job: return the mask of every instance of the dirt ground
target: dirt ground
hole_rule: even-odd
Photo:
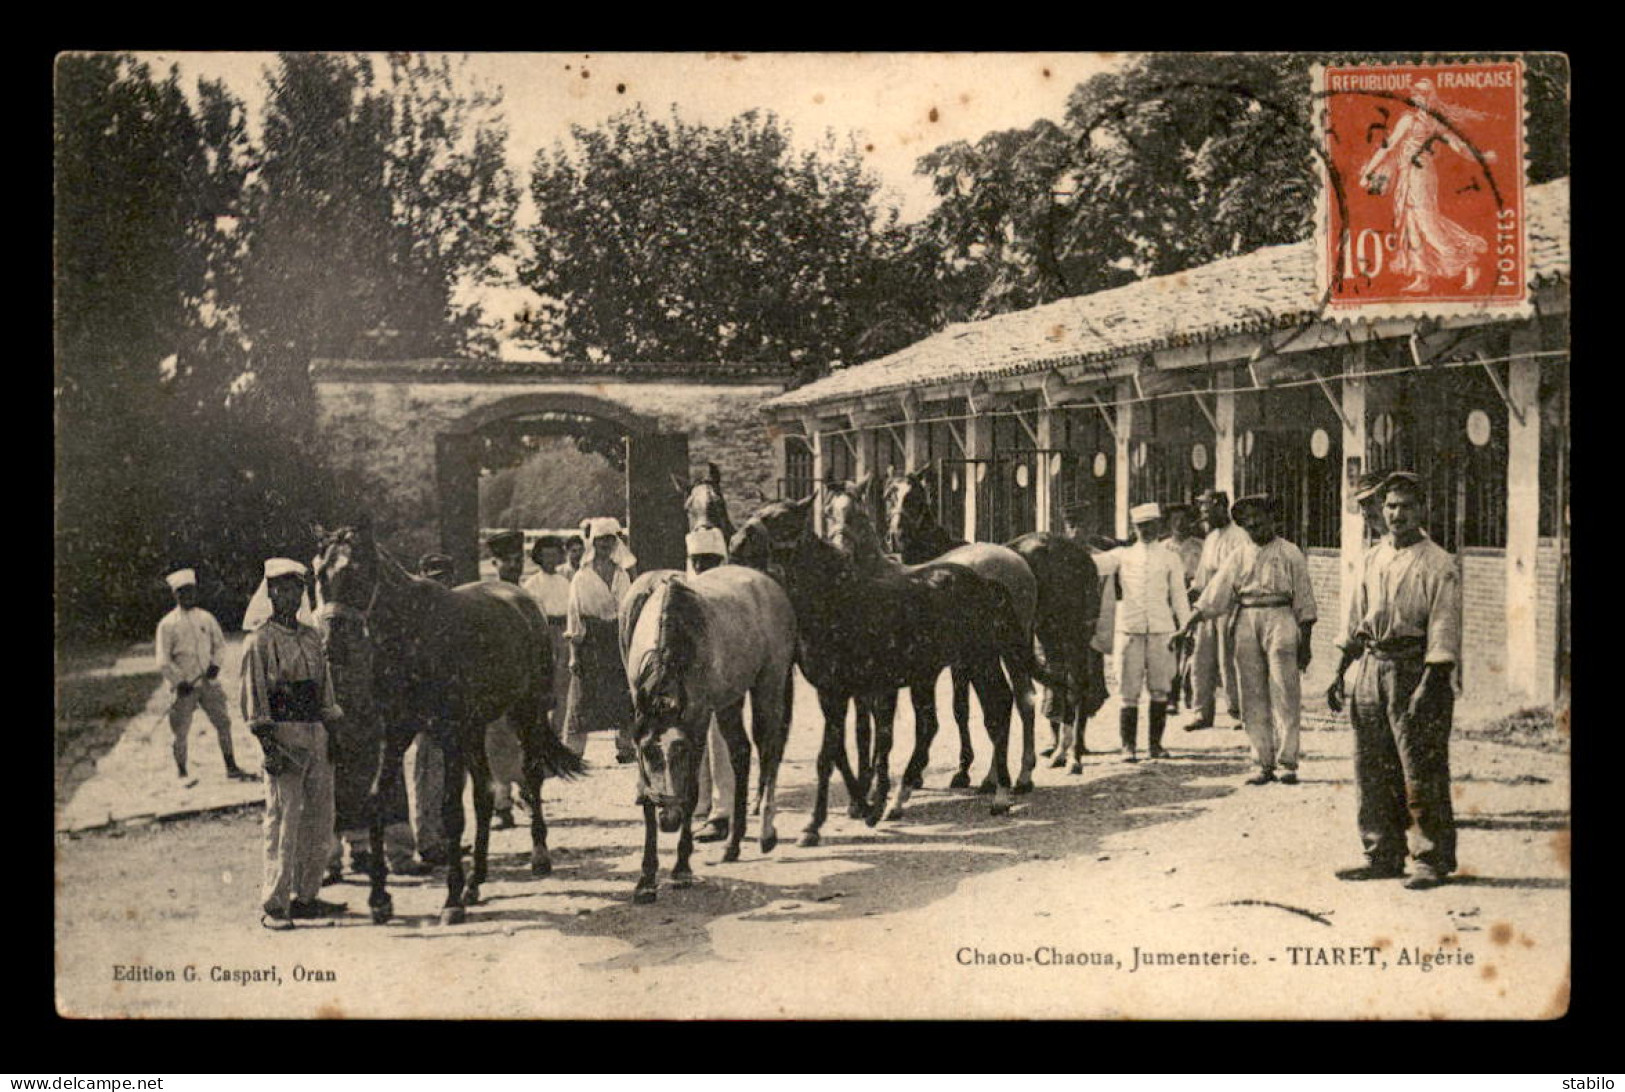
[[[979,1017],[1555,1018],[1566,1010],[1569,961],[1569,756],[1465,738],[1452,747],[1462,877],[1432,892],[1406,892],[1395,882],[1341,884],[1332,870],[1359,861],[1347,730],[1306,731],[1302,785],[1245,787],[1247,749],[1241,731],[1169,732],[1174,758],[1128,766],[1114,752],[1090,756],[1080,777],[1040,766],[1037,790],[1005,817],[990,817],[985,798],[945,789],[956,744],[939,736],[927,782],[904,818],[871,828],[835,810],[816,849],[794,844],[811,803],[817,704],[803,685],[780,790],[780,847],[764,857],[751,830],[738,864],[719,864],[720,846],[696,848],[697,886],[674,890],[665,881],[675,839],[663,838],[662,887],[656,905],[631,905],[642,839],[631,768],[615,766],[609,739],[590,744],[591,776],[544,790],[556,871],[543,880],[527,873],[528,831],[495,832],[485,900],[460,927],[438,926],[441,880],[392,877],[398,919],[378,928],[365,918],[366,889],[353,881],[324,891],[352,908],[340,921],[275,935],[258,927],[259,813],[255,808],[57,836],[58,1009],[82,1016]],[[1111,703],[1090,726],[1091,745],[1111,745],[1117,716]],[[902,703],[898,748],[912,742],[912,724]],[[988,747],[978,733],[978,774]]]

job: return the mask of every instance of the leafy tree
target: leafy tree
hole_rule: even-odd
[[[240,309],[251,350],[250,380],[240,381],[238,395],[265,418],[308,422],[308,362],[319,357],[400,357],[460,353],[486,346],[474,307],[453,299],[459,282],[491,277],[497,258],[511,251],[518,189],[503,161],[507,130],[500,114],[500,93],[469,85],[461,66],[446,59],[391,54],[381,75],[370,58],[359,55],[284,53],[267,76],[269,89],[261,164],[251,189]]]
[[[570,143],[537,153],[531,186],[540,221],[528,234],[535,254],[520,265],[520,280],[547,300],[549,308],[530,323],[527,333],[562,356],[632,363],[675,360],[800,363],[811,368],[897,347],[929,331],[908,306],[898,307],[895,293],[910,277],[893,263],[908,253],[913,240],[877,202],[878,181],[864,170],[855,146],[827,140],[816,151],[794,152],[789,129],[772,114],[748,112],[719,129],[686,122],[676,115],[658,121],[639,108],[617,115],[597,129],[575,127]]]

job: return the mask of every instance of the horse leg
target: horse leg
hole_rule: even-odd
[[[872,696],[875,736],[874,781],[870,789],[865,817],[866,824],[871,827],[877,825],[884,812],[886,800],[890,792],[889,761],[892,744],[895,711],[897,702],[897,690],[887,689]]]
[[[979,703],[983,711],[985,726],[993,746],[990,775],[995,785],[994,798],[990,811],[993,815],[1007,814],[1011,806],[1010,782],[1008,768],[1008,747],[1012,696],[997,655],[982,658],[975,666],[973,679]]]
[[[782,684],[777,679],[761,683],[751,691],[752,733],[761,768],[761,793],[762,809],[759,830],[759,846],[763,853],[769,853],[777,846],[778,838],[775,826],[776,810],[776,782],[789,726],[791,681],[787,675]]]
[[[1037,761],[1035,735],[1036,723],[1033,682],[1029,674],[1012,668],[1009,673],[1014,703],[1020,714],[1022,722],[1023,753],[1019,775],[1014,786],[1016,795],[1033,792],[1033,774]]]
[[[694,884],[694,876],[690,861],[694,843],[692,820],[698,801],[698,777],[691,777],[687,779],[682,806],[682,818],[678,844],[677,859],[671,874],[672,884],[674,888],[687,888]],[[698,727],[699,738],[704,738],[708,730],[709,717],[706,722]]]
[[[658,841],[658,830],[654,804],[645,802],[642,806],[645,827],[644,848],[640,877],[634,889],[633,900],[634,904],[646,904],[655,902],[657,897]]]
[[[541,794],[545,777],[543,773],[544,733],[555,740],[544,701],[537,700],[531,717],[524,718],[523,730],[519,732],[523,756],[522,767],[522,792],[530,812],[531,853],[530,868],[533,875],[544,876],[551,872],[552,864],[547,845],[547,829],[542,809]]]
[[[463,895],[464,906],[474,905],[480,903],[480,888],[486,880],[491,823],[494,810],[494,794],[492,786],[492,773],[486,748],[482,746],[471,749],[465,757],[472,782],[476,826],[472,867]]]
[[[830,775],[835,769],[838,752],[844,756],[844,745],[847,698],[820,691],[819,699],[824,718],[824,733],[816,764],[816,786],[813,810],[798,844],[805,848],[819,845],[821,827],[827,816]],[[849,794],[854,788],[848,785]]]
[[[365,804],[369,822],[369,844],[371,849],[369,906],[374,924],[385,924],[393,915],[392,901],[387,891],[387,862],[385,856],[386,809],[384,804],[389,788],[402,777],[402,757],[413,736],[411,731],[390,731],[386,729],[379,743],[379,758]]]
[[[728,841],[722,858],[723,862],[733,862],[739,859],[746,818],[750,763],[750,744],[743,725],[743,700],[723,709],[719,709],[716,714],[719,729],[727,746],[735,778],[735,789]]]
[[[873,711],[870,701],[864,697],[858,697],[853,699],[854,709],[854,738],[858,754],[858,768],[857,791],[853,799],[860,802],[865,800],[874,775],[873,728]],[[849,809],[849,815],[854,818],[861,817],[863,811],[860,806],[854,810]],[[844,754],[844,739],[842,746]]]
[[[956,666],[952,672],[952,708],[959,735],[960,749],[958,768],[949,783],[949,788],[968,788],[970,784],[969,770],[974,760],[974,753],[970,730],[970,678],[962,667]]]
[[[903,818],[903,810],[913,790],[923,784],[923,773],[928,763],[930,747],[938,727],[935,703],[935,679],[909,687],[914,714],[915,734],[913,752],[900,780],[895,800],[886,817],[889,821]]]
[[[466,742],[457,730],[446,734],[444,752],[444,777],[441,809],[443,830],[446,836],[448,861],[445,901],[440,916],[441,925],[461,924],[466,917],[462,896],[464,885],[461,839],[464,831],[465,821],[462,798],[465,776],[464,748]],[[483,726],[478,726],[474,746],[483,748]]]

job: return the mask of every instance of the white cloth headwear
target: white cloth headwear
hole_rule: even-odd
[[[252,597],[244,614],[242,625],[244,631],[256,630],[272,617],[273,611],[268,592],[268,580],[276,577],[290,575],[304,576],[307,571],[306,567],[298,561],[285,558],[274,558],[266,560],[264,568],[265,575]],[[306,625],[314,625],[314,618],[309,599],[308,591],[302,593],[297,616],[299,622]]]
[[[713,527],[706,527],[688,533],[685,538],[687,555],[691,557],[698,555],[714,555],[728,557],[727,544],[721,529]]]
[[[601,536],[615,536],[616,544],[612,558],[615,565],[624,570],[629,570],[637,564],[637,560],[621,537],[622,528],[616,517],[602,517],[586,521],[586,548],[583,556],[581,568],[586,569],[592,565],[596,556],[595,541]]]
[[[1157,502],[1149,502],[1131,508],[1130,515],[1131,523],[1137,524],[1156,520],[1162,517],[1160,506]]]
[[[183,568],[168,574],[164,579],[171,589],[176,589],[189,585],[196,585],[196,578],[194,570],[190,568]]]

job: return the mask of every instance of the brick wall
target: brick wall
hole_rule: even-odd
[[[579,394],[614,401],[637,413],[656,419],[661,430],[688,434],[691,476],[701,476],[707,460],[718,463],[732,514],[737,523],[775,494],[773,440],[758,406],[781,389],[778,384],[634,383],[497,383],[365,381],[347,379],[317,380],[318,435],[327,461],[343,489],[366,505],[387,545],[405,558],[440,547],[438,486],[436,479],[436,436],[470,413],[517,394]]]
[[[1556,539],[1541,538],[1537,552],[1537,577],[1538,599],[1536,610],[1537,642],[1537,658],[1536,697],[1542,701],[1550,701],[1554,696],[1555,665],[1557,654],[1557,607],[1559,552]]]
[[[1463,682],[1475,702],[1505,692],[1506,620],[1506,553],[1500,549],[1470,548],[1464,551],[1462,570]]]
[[[1335,644],[1341,633],[1345,616],[1343,605],[1340,600],[1340,551],[1327,548],[1311,548],[1304,551],[1315,595],[1319,620],[1313,633],[1313,659],[1305,680],[1306,690],[1323,691],[1330,682],[1339,657]],[[1317,687],[1313,684],[1323,679],[1323,683]]]

